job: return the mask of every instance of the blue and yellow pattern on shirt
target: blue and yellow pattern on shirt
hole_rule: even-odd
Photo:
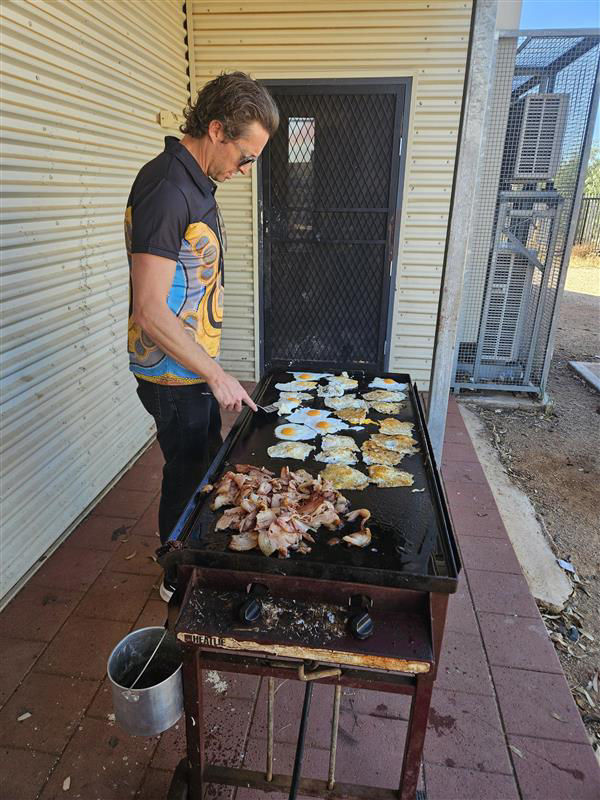
[[[204,222],[196,222],[189,225],[186,229],[176,263],[175,277],[167,298],[168,307],[177,316],[185,331],[213,357],[219,356],[223,311],[223,291],[219,240],[214,231]],[[128,329],[128,345],[130,368],[134,374],[149,381],[166,384],[187,384],[203,382],[202,378],[187,369],[161,350],[135,322],[130,314]],[[125,213],[125,235],[128,258],[131,266],[132,210],[130,205]]]

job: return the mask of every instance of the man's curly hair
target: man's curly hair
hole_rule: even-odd
[[[195,103],[189,102],[184,112],[185,122],[180,128],[180,132],[199,138],[207,133],[209,124],[213,120],[219,120],[223,125],[225,135],[230,139],[237,139],[244,135],[249,125],[256,120],[271,136],[276,132],[279,122],[279,114],[276,104],[266,88],[244,72],[222,73],[199,90]]]

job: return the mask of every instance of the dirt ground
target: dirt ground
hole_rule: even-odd
[[[558,616],[542,613],[583,719],[600,759],[600,694],[598,690],[598,672],[600,661],[600,395],[574,374],[568,364],[569,360],[596,361],[600,360],[600,259],[571,260],[560,314],[555,348],[547,390],[551,404],[545,411],[478,409],[505,466],[515,482],[531,499],[557,557],[572,563],[576,571],[573,580],[573,593],[564,612]]]

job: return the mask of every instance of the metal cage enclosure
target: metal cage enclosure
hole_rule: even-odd
[[[600,36],[585,32],[534,32],[499,34],[482,147],[482,170],[475,190],[476,194],[465,267],[464,287],[455,353],[453,389],[487,389],[544,393],[552,348],[552,334],[571,247],[581,193],[581,174],[589,145],[594,107],[597,103]]]

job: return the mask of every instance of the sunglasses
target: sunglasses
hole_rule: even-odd
[[[240,159],[238,162],[237,168],[239,169],[244,166],[255,163],[257,159],[253,156],[249,156],[244,153],[242,149],[235,140],[231,139],[224,139],[222,143],[231,143],[235,145],[238,150],[240,154]]]

